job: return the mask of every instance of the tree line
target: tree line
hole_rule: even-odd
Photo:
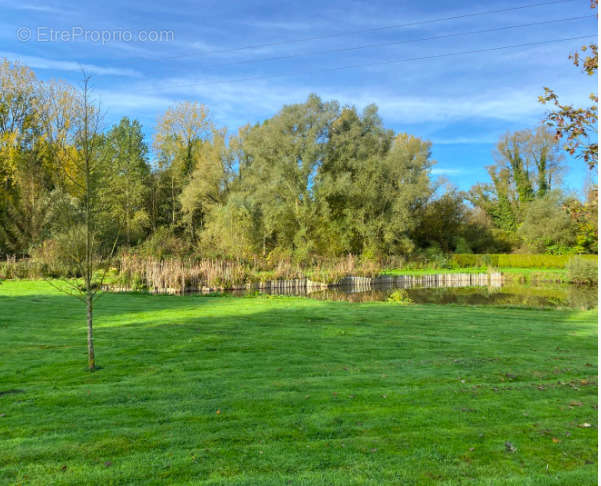
[[[169,108],[158,120],[151,146],[146,144],[140,122],[125,117],[104,131],[100,126],[98,104],[82,101],[82,90],[62,82],[40,82],[29,68],[4,60],[0,65],[0,254],[22,257],[55,252],[63,245],[75,245],[84,235],[76,229],[85,223],[85,205],[95,198],[88,216],[94,219],[93,243],[106,252],[124,248],[158,257],[192,255],[239,259],[262,258],[307,261],[316,256],[358,255],[367,258],[435,252],[488,253],[519,251],[558,253],[588,253],[597,251],[597,189],[593,184],[582,198],[561,191],[563,152],[554,131],[543,125],[502,136],[488,168],[490,180],[463,192],[432,177],[431,142],[407,133],[397,133],[384,127],[375,104],[361,110],[312,95],[303,103],[284,106],[277,114],[261,123],[243,126],[235,134],[215,124],[206,105],[184,101]],[[80,170],[83,153],[91,165],[87,175]]]

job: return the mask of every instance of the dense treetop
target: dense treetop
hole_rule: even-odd
[[[138,121],[127,118],[90,138],[97,162],[92,175],[101,202],[95,207],[95,235],[101,248],[116,240],[118,246],[158,256],[186,254],[230,258],[292,258],[303,261],[315,256],[336,256],[349,253],[371,258],[392,255],[412,255],[423,251],[492,252],[520,250],[555,253],[597,251],[596,185],[581,198],[561,192],[562,149],[555,132],[542,125],[502,136],[489,166],[490,179],[465,194],[432,178],[431,142],[407,133],[396,133],[384,127],[375,104],[362,111],[311,95],[304,103],[288,105],[262,124],[247,125],[234,134],[214,123],[209,108],[194,102],[183,102],[169,108],[156,123],[152,160]],[[50,249],[76,222],[83,199],[74,162],[82,148],[78,143],[82,99],[77,89],[61,82],[39,82],[29,68],[4,61],[0,66],[0,255],[30,256]]]

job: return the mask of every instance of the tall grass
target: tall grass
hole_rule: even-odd
[[[316,282],[333,283],[348,275],[372,277],[376,276],[389,266],[401,265],[401,259],[382,261],[364,260],[352,255],[339,258],[315,258],[312,262],[303,264],[287,259],[273,261],[257,258],[248,261],[220,259],[184,258],[156,258],[125,252],[113,260],[109,280],[112,285],[130,289],[191,289],[214,288],[219,289],[240,288],[244,286],[278,280],[310,279]],[[35,279],[49,277],[74,277],[67,270],[48,264],[49,260],[36,258],[20,259],[10,257],[0,263],[0,279]]]
[[[51,278],[62,277],[72,277],[71,270],[62,267],[59,263],[48,263],[35,258],[28,258],[18,259],[14,256],[7,256],[6,259],[0,261],[0,279],[37,279],[49,277]]]
[[[177,259],[173,258],[160,260],[132,255],[122,255],[116,263],[117,277],[115,283],[125,288],[137,290],[143,289],[154,290],[175,289],[173,290],[200,289],[205,287],[220,288],[232,288],[240,286],[246,282],[248,275],[247,267],[235,261],[215,260],[203,260],[197,261],[190,259]]]
[[[422,256],[408,262],[402,257],[390,257],[378,260],[368,260],[352,255],[336,258],[316,258],[302,264],[286,258],[273,261],[267,258],[255,258],[251,260],[240,260],[189,258],[166,258],[160,259],[129,252],[125,252],[114,259],[108,283],[117,288],[156,291],[171,291],[244,288],[273,281],[304,279],[331,285],[348,276],[374,277],[390,269],[412,270],[417,269],[444,270],[448,269],[481,268],[484,272],[489,268],[552,269],[570,271],[570,256],[557,255],[503,254],[462,254]],[[72,277],[68,271],[48,262],[53,258],[36,258],[18,260],[12,257],[0,262],[0,279],[33,279],[45,277]],[[582,255],[573,265],[571,281],[578,282],[585,280],[592,283],[591,273],[597,266],[597,255]],[[587,277],[581,276],[585,270]]]
[[[40,278],[43,276],[39,265],[35,265],[30,259],[18,259],[14,256],[7,256],[5,260],[0,261],[0,279],[31,279]]]
[[[271,281],[305,279],[328,284],[337,282],[344,277],[352,275],[373,277],[381,273],[384,268],[381,263],[373,261],[363,261],[352,255],[343,258],[324,260],[315,260],[311,266],[307,267],[288,260],[281,260],[271,264],[266,260],[257,259],[250,262],[234,260],[200,259],[165,259],[159,260],[147,257],[141,257],[134,254],[123,254],[116,262],[116,278],[113,283],[126,289],[145,289],[155,291],[170,289],[177,291],[211,289],[236,289]]]

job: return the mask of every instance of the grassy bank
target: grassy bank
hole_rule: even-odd
[[[227,485],[536,484],[579,485],[596,483],[596,312],[587,312],[442,306],[401,306],[385,303],[357,304],[322,302],[297,298],[174,297],[125,294],[103,296],[97,306],[97,359],[103,369],[93,374],[86,373],[85,329],[82,304],[39,282],[4,282],[0,287],[0,484],[188,484]]]
[[[398,256],[392,256],[378,260],[364,260],[352,255],[336,258],[317,258],[303,264],[284,259],[272,261],[268,258],[257,258],[248,261],[221,259],[183,258],[158,259],[131,254],[126,254],[114,259],[106,282],[117,288],[126,288],[135,290],[154,289],[228,289],[256,285],[276,280],[308,279],[315,282],[334,284],[346,276],[374,277],[381,275],[422,275],[448,273],[470,273],[503,272],[509,281],[532,282],[541,281],[590,283],[592,274],[596,283],[597,255],[541,255],[519,254],[496,255],[466,254],[439,255],[439,258],[427,259],[422,257],[411,260]],[[72,269],[29,259],[9,258],[0,262],[0,279],[32,279],[76,275]],[[581,264],[571,272],[567,271],[575,260]],[[586,278],[582,279],[580,274],[585,274]]]

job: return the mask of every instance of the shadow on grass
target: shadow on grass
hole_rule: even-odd
[[[252,298],[184,296],[156,296],[141,294],[106,294],[97,302],[95,316],[95,341],[99,364],[112,369],[111,361],[117,354],[120,364],[126,359],[151,365],[162,359],[176,360],[184,354],[201,358],[222,353],[225,367],[232,354],[243,353],[264,360],[269,353],[286,361],[289,357],[313,359],[320,354],[342,360],[367,359],[409,359],[438,353],[458,355],[517,357],[523,361],[549,358],[553,349],[589,350],[594,345],[596,313],[560,310],[422,305],[418,306],[398,306],[386,303],[356,304],[316,301],[299,298]],[[13,355],[19,351],[33,353],[48,364],[54,362],[53,351],[60,357],[80,356],[85,345],[85,308],[76,298],[56,293],[0,296],[0,348]]]
[[[306,474],[331,475],[344,485],[360,471],[369,471],[374,484],[399,484],[397,471],[406,471],[408,484],[430,484],[427,473],[443,479],[504,477],[513,469],[522,475],[541,474],[541,462],[567,472],[595,458],[593,429],[578,428],[593,414],[596,378],[596,312],[445,306],[400,306],[384,303],[357,304],[321,302],[297,298],[217,298],[107,294],[96,305],[96,353],[102,370],[93,374],[84,372],[86,360],[85,307],[76,299],[32,286],[24,296],[14,286],[11,295],[0,292],[0,388],[25,392],[0,396],[0,438],[4,439],[6,461],[0,479],[25,483],[23,475],[40,484],[61,483],[84,484],[96,475],[100,484],[152,481],[164,474],[164,481],[183,484],[211,476],[222,485],[248,474],[248,484],[268,483],[260,479]],[[509,440],[519,451],[507,454],[504,444]],[[595,473],[582,471],[582,485]],[[561,445],[550,440],[559,436]]]

